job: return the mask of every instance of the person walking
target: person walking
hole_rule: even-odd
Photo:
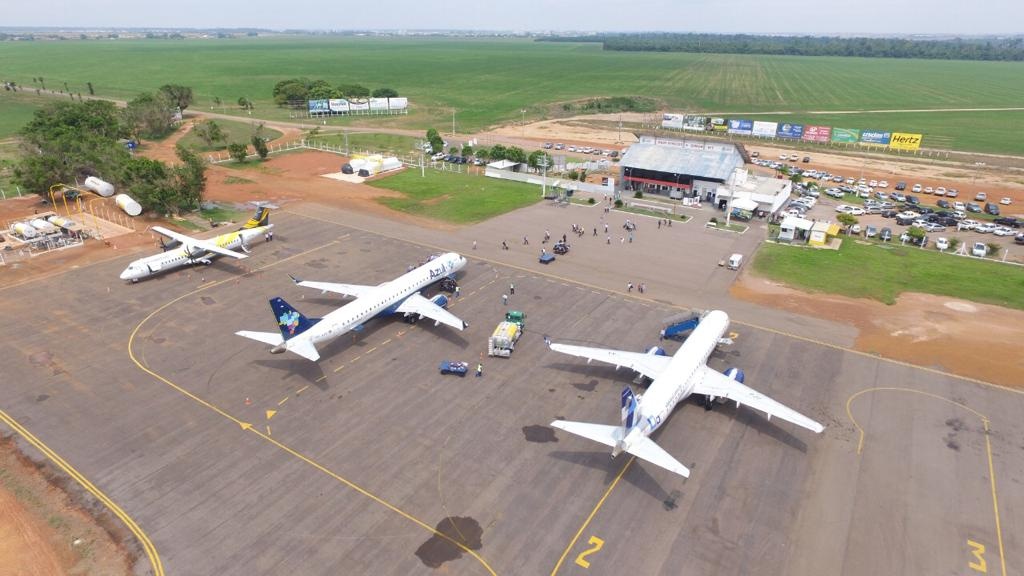
[[[477,363],[475,377],[481,377],[482,375],[483,367],[482,363]]]
[[[529,244],[528,237],[524,235],[523,239],[523,243],[524,245],[528,245]]]
[[[472,245],[472,249],[475,250],[477,249],[477,242],[478,241],[474,240]]]
[[[609,227],[607,223],[605,223],[604,226],[604,232],[607,234],[609,230]]]
[[[515,288],[514,283],[510,283],[510,289],[509,291],[510,295],[514,295],[515,293]]]
[[[509,250],[509,248],[506,241],[503,240],[502,243],[502,249],[505,250]]]
[[[456,286],[454,291],[454,295],[457,299],[460,295],[460,287],[458,286]]]
[[[627,292],[630,293],[632,292],[634,286],[632,282],[627,282]]]
[[[606,236],[606,242],[609,246],[610,244],[610,235]]]
[[[593,229],[593,236],[596,237],[597,235],[597,229],[595,226]]]
[[[508,295],[503,293],[502,298],[503,305],[507,306],[508,299]]]

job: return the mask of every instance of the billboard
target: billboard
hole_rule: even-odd
[[[667,113],[663,115],[662,124],[662,128],[671,129],[682,129],[683,125],[684,115],[678,114],[671,114]]]
[[[804,126],[799,124],[793,124],[783,123],[778,125],[777,136],[780,138],[797,139],[801,139],[803,134]]]
[[[396,97],[394,98],[389,98],[389,103],[388,105],[390,110],[405,110],[408,106],[408,99],[404,97]]]
[[[725,118],[711,118],[711,130],[715,132],[723,132],[727,131],[727,126]]]
[[[371,98],[369,101],[369,108],[372,110],[388,110],[388,98]]]
[[[922,134],[906,133],[901,133],[895,132],[891,134],[891,138],[889,144],[889,148],[900,150],[919,150],[922,140]]]
[[[753,128],[753,122],[750,120],[733,120],[731,119],[727,121],[728,125],[728,133],[732,134],[751,135]]]
[[[860,130],[856,129],[832,128],[831,133],[831,142],[836,143],[855,143],[859,141],[860,137]]]
[[[860,143],[867,145],[888,146],[891,138],[891,133],[882,131],[870,130],[863,130],[861,133]]]
[[[309,114],[324,113],[329,113],[329,104],[328,100],[309,100],[308,103]]]
[[[350,101],[349,106],[351,111],[365,111],[369,110],[369,102],[360,102]]]
[[[708,118],[704,116],[686,115],[684,118],[682,127],[684,130],[695,131],[705,131],[708,122]]]
[[[762,137],[775,137],[778,126],[777,122],[754,121],[752,128],[752,135]]]
[[[343,99],[331,99],[327,102],[329,103],[329,108],[331,112],[349,112],[349,104],[347,100]]]
[[[802,136],[802,140],[807,141],[825,143],[830,142],[831,132],[831,127],[826,126],[806,125]]]

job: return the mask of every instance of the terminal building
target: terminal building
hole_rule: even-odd
[[[727,142],[682,138],[665,138],[641,135],[639,143],[631,145],[620,161],[620,180],[623,191],[665,195],[675,199],[696,198],[710,202],[714,200],[718,188],[727,182],[737,168],[743,168],[744,158],[737,146]]]

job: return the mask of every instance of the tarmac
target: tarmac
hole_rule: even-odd
[[[0,308],[9,330],[0,354],[4,374],[0,410],[57,454],[129,516],[155,551],[135,571],[174,574],[619,574],[1012,574],[1024,564],[1019,536],[1024,506],[1021,412],[1024,400],[1019,392],[851,351],[853,328],[731,300],[727,289],[737,274],[717,265],[732,252],[751,253],[764,234],[757,223],[744,235],[706,229],[696,220],[659,229],[655,219],[612,212],[607,216],[614,242],[605,242],[601,208],[543,203],[456,231],[427,229],[322,206],[303,205],[273,214],[275,241],[253,246],[250,259],[175,271],[131,286],[116,279],[133,255],[1,290]],[[672,354],[679,344],[657,339],[667,319],[693,309],[722,308],[733,317],[734,343],[711,356],[712,368],[741,367],[748,385],[826,424],[821,436],[733,404],[706,411],[698,400],[683,402],[654,439],[693,471],[689,480],[625,456],[612,459],[604,447],[548,427],[553,418],[617,424],[620,392],[634,374],[549,351],[542,339],[639,351],[660,343]],[[454,250],[470,258],[450,310],[470,324],[462,333],[426,320],[410,325],[397,318],[377,319],[321,348],[321,362],[268,353],[267,346],[232,335],[236,330],[275,330],[267,299],[280,295],[309,317],[327,314],[345,300],[293,285],[287,273],[311,280],[373,284],[390,280],[435,252]],[[527,331],[510,359],[486,358],[486,338],[509,308],[527,312]],[[548,267],[537,262],[545,227],[558,238],[573,222],[591,230]],[[484,363],[483,377],[441,375],[436,366],[445,359]],[[639,223],[634,242],[618,241],[625,217]],[[626,292],[628,282],[647,284],[646,293]]]

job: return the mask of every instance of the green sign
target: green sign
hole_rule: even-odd
[[[831,142],[836,143],[857,143],[860,139],[860,129],[832,128],[831,135]]]

